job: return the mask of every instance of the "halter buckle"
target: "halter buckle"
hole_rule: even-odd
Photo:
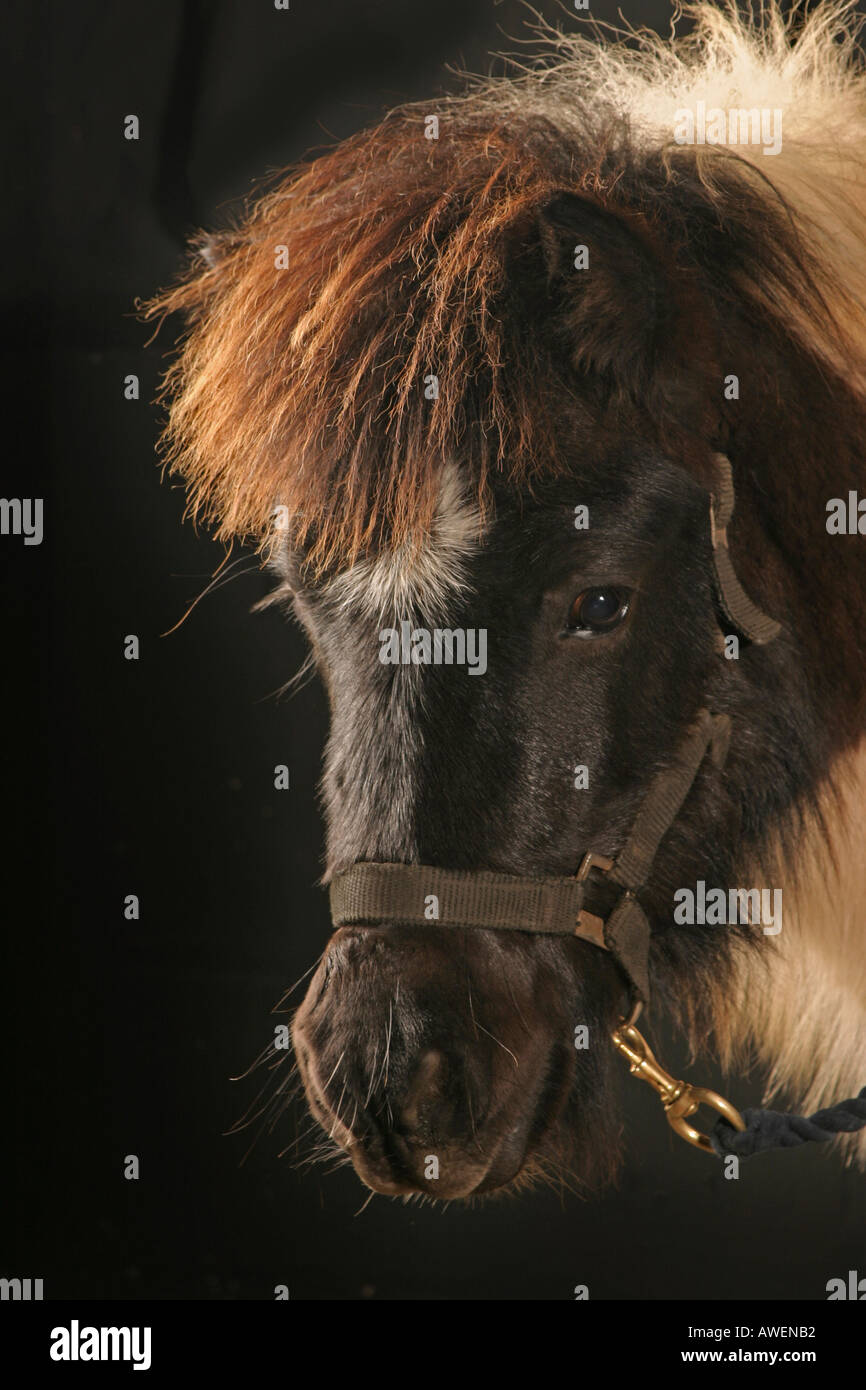
[[[608,949],[604,936],[605,919],[582,908],[576,918],[575,935],[589,940],[603,949]],[[575,877],[578,883],[585,882],[593,867],[607,873],[613,866],[614,861],[609,857],[589,850],[584,856]]]

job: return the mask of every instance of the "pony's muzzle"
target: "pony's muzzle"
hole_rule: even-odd
[[[373,1190],[394,1195],[420,1192],[447,1200],[504,1185],[521,1170],[535,1128],[541,1084],[551,1073],[546,1049],[517,1058],[517,1039],[503,1037],[498,1019],[492,1029],[488,1001],[478,984],[466,984],[466,964],[439,952],[441,940],[433,930],[385,928],[339,930],[314,977],[292,1027],[297,1061],[311,1110],[325,1132],[349,1155],[359,1175]]]
[[[337,1090],[322,1083],[321,1062],[301,1027],[295,1031],[295,1046],[308,1100],[319,1123],[351,1158],[360,1177],[375,1191],[391,1195],[425,1192],[444,1198],[463,1197],[476,1189],[483,1180],[490,1165],[481,1152],[471,1156],[471,1108],[461,1102],[459,1092],[467,1087],[462,1059],[439,1048],[428,1048],[420,1055],[405,1089],[390,1086],[383,1092],[384,1077],[370,1076],[363,1104],[358,1104],[362,1084],[357,1095],[349,1095],[342,1082]]]

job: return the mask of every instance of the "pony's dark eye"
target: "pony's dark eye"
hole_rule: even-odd
[[[579,636],[587,637],[601,635],[613,631],[625,618],[629,609],[630,591],[619,587],[598,587],[586,590],[577,597],[571,607],[567,626],[568,630]]]

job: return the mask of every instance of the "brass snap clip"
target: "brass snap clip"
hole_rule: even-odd
[[[659,1095],[669,1123],[677,1134],[706,1153],[714,1153],[709,1135],[689,1124],[688,1119],[703,1105],[713,1109],[725,1118],[734,1129],[744,1132],[746,1125],[740,1113],[725,1099],[714,1091],[677,1080],[658,1063],[646,1040],[634,1025],[633,1021],[639,1012],[639,1005],[628,1021],[624,1020],[611,1036],[614,1045],[628,1061],[631,1074],[640,1077],[653,1087]]]

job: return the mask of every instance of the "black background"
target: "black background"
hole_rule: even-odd
[[[371,122],[391,104],[456,87],[445,65],[481,70],[525,32],[521,5],[484,1],[292,0],[288,14],[264,0],[187,3],[153,0],[148,4],[7,5],[7,169],[3,267],[4,495],[45,497],[45,542],[38,548],[4,537],[6,819],[3,870],[8,969],[2,1153],[14,1171],[4,1180],[0,1275],[44,1278],[46,1298],[267,1299],[284,1283],[294,1299],[569,1299],[585,1283],[592,1299],[824,1299],[827,1279],[866,1268],[866,1183],[817,1147],[758,1159],[725,1182],[720,1166],[672,1138],[650,1091],[632,1081],[623,1087],[628,1156],[618,1187],[589,1202],[548,1190],[471,1208],[418,1206],[368,1196],[351,1172],[300,1168],[279,1153],[310,1125],[298,1106],[241,1161],[253,1135],[223,1135],[257,1092],[254,1079],[233,1083],[273,1034],[272,1007],[319,955],[330,929],[325,896],[316,887],[324,835],[315,797],[327,711],[315,681],[290,698],[277,693],[305,659],[301,635],[276,612],[249,613],[272,586],[251,555],[168,636],[222,559],[223,551],[182,521],[183,492],[162,483],[153,456],[160,415],[151,405],[173,336],[169,328],[149,347],[133,307],[176,273],[184,235],[198,225],[217,226],[259,177]],[[623,0],[625,18],[667,29],[669,3]],[[737,1079],[726,1089],[738,1105],[759,1103],[758,1080]],[[291,791],[273,790],[274,764],[291,767]],[[570,9],[537,0],[543,14],[571,25]],[[124,400],[123,377],[140,375],[141,401]],[[141,920],[124,920],[125,894],[140,894]],[[124,1155],[140,1156],[140,1181],[123,1179]],[[141,140],[123,139],[123,117],[140,116]],[[123,660],[123,638],[139,635],[141,660]],[[611,0],[592,0],[596,18],[616,19]],[[703,1063],[689,1074],[722,1087],[721,1077]],[[689,1065],[673,1039],[666,1054],[675,1070]]]

